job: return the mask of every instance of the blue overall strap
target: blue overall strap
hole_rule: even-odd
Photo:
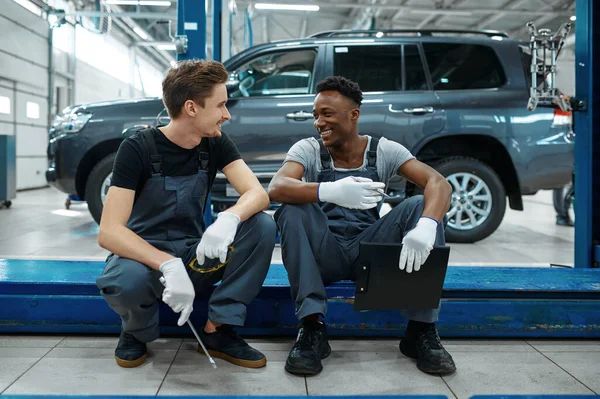
[[[378,138],[372,137],[369,149],[367,152],[367,161],[368,166],[373,167],[377,166],[376,165],[377,153],[377,149],[379,140]]]
[[[203,138],[200,143],[199,160],[198,166],[199,170],[208,170],[209,162],[210,158],[209,151],[208,138]]]
[[[328,150],[325,146],[322,139],[318,139],[318,141],[320,148],[320,156],[322,168],[323,171],[332,169],[331,168],[331,159],[330,154]]]
[[[147,129],[141,133],[141,138],[145,142],[150,153],[151,169],[152,175],[162,174],[162,156],[158,153],[153,135],[152,129]]]

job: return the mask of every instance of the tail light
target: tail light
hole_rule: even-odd
[[[567,125],[571,127],[573,119],[572,111],[563,111],[560,109],[554,109],[554,116],[552,126],[563,126]]]

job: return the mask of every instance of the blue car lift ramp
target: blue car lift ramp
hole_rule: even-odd
[[[575,268],[499,267],[482,267],[458,266],[449,268],[443,290],[439,329],[442,336],[467,337],[600,337],[600,271],[598,264],[600,229],[600,155],[597,140],[594,140],[595,122],[600,120],[595,100],[600,93],[600,69],[594,60],[600,41],[598,37],[600,5],[591,0],[578,0],[576,6],[576,98],[586,106],[574,113],[577,132],[575,155],[575,209],[578,216],[575,231]],[[117,334],[120,329],[120,320],[104,301],[95,285],[95,280],[102,272],[104,262],[20,260],[0,260],[0,332],[15,333],[35,332],[70,333],[98,333]],[[368,336],[400,336],[407,322],[395,311],[354,312],[353,307],[355,284],[343,281],[328,286],[329,309],[327,319],[331,335]],[[249,307],[244,334],[261,335],[295,334],[298,323],[295,317],[286,272],[281,264],[273,264],[261,292]],[[188,37],[187,52],[178,55],[178,59],[206,57],[206,24],[205,1],[179,0],[178,34]],[[186,327],[177,327],[175,314],[163,305],[160,314],[161,331],[167,334],[191,335]],[[197,298],[192,319],[198,325],[205,322],[208,292],[204,292]]]

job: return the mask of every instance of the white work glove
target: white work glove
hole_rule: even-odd
[[[162,299],[165,303],[171,307],[174,312],[181,313],[177,324],[181,326],[186,323],[193,309],[193,303],[195,296],[195,291],[181,258],[174,258],[160,265],[160,271],[163,273],[165,289],[163,290]]]
[[[405,269],[409,274],[413,271],[419,271],[422,264],[424,264],[428,257],[430,252],[433,248],[435,241],[438,223],[433,219],[426,217],[421,217],[414,229],[407,233],[402,242],[403,246],[401,252],[399,260],[399,267],[401,271]]]
[[[382,194],[385,184],[381,182],[374,182],[370,179],[361,177],[350,176],[333,182],[323,182],[319,184],[318,193],[319,202],[330,202],[351,209],[360,209],[364,210],[374,208],[383,198]]]
[[[230,212],[222,212],[218,214],[216,221],[206,229],[198,246],[196,252],[198,265],[203,265],[206,258],[219,258],[220,262],[224,263],[227,258],[228,247],[234,240],[240,220],[239,216]]]

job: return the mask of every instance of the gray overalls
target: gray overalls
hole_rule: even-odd
[[[363,210],[348,209],[331,203],[318,203],[297,205],[283,204],[274,215],[281,232],[281,242],[283,262],[288,274],[297,317],[301,319],[312,314],[326,315],[327,303],[325,285],[342,280],[355,280],[358,264],[359,242],[400,243],[405,234],[416,226],[424,207],[423,196],[414,196],[404,201],[395,207],[384,217],[380,218],[377,209]],[[334,168],[330,153],[319,139],[321,149],[320,153],[321,171],[318,176],[318,182],[336,181],[349,176],[365,177],[380,182],[376,166],[378,138],[370,138],[366,158],[366,170],[355,170],[341,171]],[[437,320],[439,309],[421,310],[406,310],[401,313],[409,320],[432,322]],[[443,223],[438,227],[435,246],[445,245],[444,230],[446,218]]]
[[[241,326],[245,322],[247,306],[259,292],[269,269],[276,238],[276,226],[271,216],[261,212],[240,224],[225,263],[221,264],[218,259],[206,259],[205,265],[198,265],[195,251],[205,228],[203,214],[209,187],[208,165],[209,153],[201,148],[197,173],[189,176],[162,176],[162,157],[157,152],[152,132],[148,129],[141,136],[150,149],[152,169],[152,175],[146,183],[134,205],[127,227],[155,247],[183,260],[196,292],[209,289],[212,285],[222,280],[210,297],[208,317],[213,322]],[[101,277],[97,278],[97,285],[110,307],[121,316],[123,330],[143,342],[151,342],[159,337],[158,304],[164,289],[158,278],[163,274],[134,260],[111,254]]]

